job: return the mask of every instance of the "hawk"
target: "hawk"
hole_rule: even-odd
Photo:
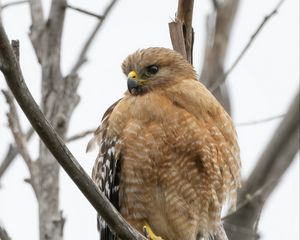
[[[178,240],[191,240],[206,239],[217,234],[222,228],[220,213],[223,205],[227,199],[235,200],[236,189],[240,186],[240,163],[239,148],[235,129],[230,117],[210,92],[198,80],[192,65],[178,52],[164,48],[148,48],[137,51],[126,58],[122,65],[122,69],[127,78],[128,89],[123,98],[112,105],[105,113],[101,123],[88,145],[89,150],[93,145],[98,144],[100,149],[92,171],[92,178],[99,188],[118,210],[127,221],[140,232],[144,230],[151,239]],[[101,240],[117,239],[99,215],[98,224]]]

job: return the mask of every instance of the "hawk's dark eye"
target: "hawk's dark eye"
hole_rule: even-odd
[[[147,73],[152,74],[156,74],[157,73],[159,69],[157,65],[151,65],[146,68],[147,69]]]

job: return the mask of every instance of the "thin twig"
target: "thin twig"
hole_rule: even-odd
[[[257,120],[253,121],[245,122],[235,123],[235,126],[239,127],[248,126],[259,124],[265,123],[271,121],[278,119],[284,118],[283,117],[287,114],[281,114],[279,115],[278,115],[270,117]]]
[[[20,153],[26,164],[30,173],[31,178],[27,181],[31,184],[36,196],[38,195],[37,188],[37,187],[34,181],[35,181],[35,174],[34,163],[28,151],[26,138],[22,131],[20,123],[15,104],[14,103],[14,98],[10,91],[1,90],[4,95],[9,106],[9,111],[7,114],[10,129],[11,129],[19,154]]]
[[[13,134],[16,144],[17,147],[19,151],[26,163],[29,169],[30,167],[31,169],[31,163],[33,162],[28,152],[26,139],[22,131],[20,123],[15,104],[14,103],[14,98],[12,94],[8,91],[2,90],[2,92],[9,106],[9,111],[7,114],[8,119],[9,123],[9,126]]]
[[[220,85],[226,80],[228,76],[235,68],[244,56],[258,35],[266,24],[273,16],[277,14],[279,9],[284,2],[286,0],[280,0],[278,4],[275,7],[269,14],[265,16],[263,20],[257,28],[250,38],[248,42],[244,47],[236,59],[233,63],[224,74],[221,78],[216,81],[215,82],[209,89],[212,92],[214,92],[218,87]]]
[[[78,7],[75,7],[71,5],[68,3],[66,3],[66,7],[71,9],[85,14],[91,16],[95,17],[101,20],[104,18],[103,16],[96,14],[86,10],[82,9]]]
[[[94,132],[96,128],[88,130],[87,130],[80,133],[76,134],[72,136],[67,139],[67,142],[71,142],[82,138],[86,137],[86,136],[91,134],[94,133]]]
[[[0,169],[0,180],[15,158],[18,154],[18,149],[16,145],[10,144],[8,149],[7,152],[6,156],[4,158],[1,162]],[[35,129],[31,128],[27,131],[26,136],[26,141],[29,141],[32,136],[33,136],[34,130]]]
[[[112,0],[105,10],[102,16],[102,19],[99,19],[99,21],[94,28],[90,35],[87,39],[81,51],[77,60],[72,68],[69,75],[76,75],[80,68],[87,60],[86,55],[95,37],[108,15],[111,11],[114,6],[118,1],[119,0]]]
[[[6,8],[13,6],[22,4],[30,2],[28,0],[24,0],[22,1],[15,1],[7,3],[2,5],[2,10],[4,10]]]

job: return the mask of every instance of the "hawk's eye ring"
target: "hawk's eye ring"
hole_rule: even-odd
[[[154,74],[156,74],[157,73],[159,69],[157,65],[151,65],[146,68],[147,69],[147,73]]]

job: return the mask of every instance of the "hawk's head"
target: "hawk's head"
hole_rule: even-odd
[[[129,92],[133,95],[143,94],[151,90],[163,88],[180,81],[184,79],[196,80],[196,74],[194,69],[192,65],[179,53],[170,49],[164,48],[160,48],[156,47],[154,48],[150,48],[139,50],[132,54],[127,57],[124,61],[122,65],[122,69],[125,75],[128,77],[127,82]]]

